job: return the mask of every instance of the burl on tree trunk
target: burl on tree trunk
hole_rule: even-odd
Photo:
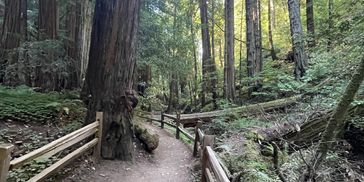
[[[101,156],[106,159],[110,159],[133,160],[134,151],[133,140],[133,125],[131,112],[138,102],[132,89],[135,66],[135,52],[139,5],[139,0],[108,1],[102,0],[96,0],[96,5],[91,40],[89,63],[84,87],[81,96],[88,106],[88,111],[86,119],[86,124],[94,121],[96,111],[103,111],[104,117]]]

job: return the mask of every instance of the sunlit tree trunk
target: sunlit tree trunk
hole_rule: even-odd
[[[294,56],[295,66],[294,73],[296,80],[298,80],[305,75],[307,64],[307,59],[306,54],[304,48],[304,40],[302,26],[300,16],[299,0],[288,0],[288,6],[290,22],[290,27],[292,40],[292,44]]]
[[[81,12],[81,22],[79,34],[80,34],[78,42],[78,46],[80,51],[80,64],[81,62],[80,69],[80,73],[79,77],[80,81],[80,86],[82,86],[85,78],[89,59],[89,55],[91,38],[92,23],[93,17],[93,5],[92,1],[86,0],[81,0],[82,3],[80,4]]]
[[[240,41],[239,50],[239,94],[240,98],[242,98],[243,92],[242,93],[242,89],[243,81],[242,83],[243,77],[243,45],[243,41]],[[243,40],[243,25],[244,7],[244,3],[240,3],[242,4],[241,9],[240,26],[240,40]]]
[[[315,31],[314,14],[314,9],[313,0],[306,0],[306,7],[307,25],[307,31],[309,36],[308,47],[312,48],[313,47],[314,47],[316,43],[315,42]]]
[[[273,0],[269,0],[268,5],[268,33],[270,48],[270,53],[273,61],[279,59],[277,58],[274,46],[273,37],[273,30],[274,24],[273,26],[274,20],[273,22],[274,16],[273,12],[274,6],[274,2]]]
[[[196,42],[195,44],[196,38],[194,37],[196,37],[194,28],[193,23],[193,19],[194,15],[193,10],[194,10],[193,1],[191,0],[190,5],[191,7],[190,12],[191,14],[190,19],[191,17],[190,23],[191,39],[193,52],[194,68],[194,77],[193,96],[194,107],[197,108],[198,103],[197,99],[198,93],[198,65],[196,49]]]
[[[96,5],[91,39],[90,58],[86,78],[86,82],[82,92],[84,100],[88,106],[87,117],[85,123],[90,123],[94,121],[96,111],[102,111],[104,114],[103,118],[104,124],[103,123],[102,149],[101,154],[103,158],[110,159],[132,160],[134,155],[133,136],[133,127],[131,115],[132,109],[135,105],[136,98],[132,92],[136,59],[135,61],[136,38],[138,23],[139,0],[125,0],[121,1],[103,0],[96,0]]]
[[[225,85],[224,83],[225,89],[225,98],[232,102],[236,101],[235,100],[235,79],[234,52],[234,0],[225,0],[225,48],[226,46],[225,56],[226,60],[225,61],[225,70],[224,68],[226,78],[225,79]]]
[[[209,91],[212,93],[212,96],[213,100],[215,106],[216,104],[216,100],[217,96],[216,89],[216,78],[217,80],[216,72],[216,68],[211,58],[211,51],[210,38],[208,24],[209,26],[208,20],[207,5],[207,1],[205,0],[201,0],[199,1],[200,5],[200,13],[201,23],[202,45],[202,70],[203,78],[202,85],[201,102],[202,106],[206,105],[206,96]]]

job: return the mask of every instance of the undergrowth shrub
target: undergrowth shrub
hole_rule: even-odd
[[[74,99],[75,97],[74,93],[70,93],[66,94],[51,92],[52,93],[39,93],[34,91],[30,88],[25,86],[20,86],[14,89],[4,87],[0,86],[0,120],[10,120],[24,122],[43,122],[41,123],[49,122],[53,123],[58,121],[71,120],[82,121],[86,110],[85,109],[82,102]]]

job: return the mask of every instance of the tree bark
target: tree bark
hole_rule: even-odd
[[[193,0],[191,0],[190,3],[191,8],[190,10],[191,16],[190,23],[191,39],[193,51],[194,67],[194,92],[193,97],[195,110],[197,107],[198,103],[197,99],[198,95],[198,65],[196,49],[195,38],[196,37],[193,24],[193,20],[194,14],[193,12],[194,8],[193,4]]]
[[[20,46],[21,42],[26,40],[27,28],[26,30],[27,22],[27,2],[24,0],[5,0],[5,13],[4,17],[2,30],[1,35],[0,72],[0,83],[6,82],[6,84],[10,85],[14,85],[19,83],[19,75],[12,75],[5,78],[5,71],[8,65],[11,64],[15,66],[18,62],[18,55],[14,49]],[[15,72],[19,71],[13,70]]]
[[[279,59],[277,58],[274,46],[273,37],[273,30],[274,24],[273,26],[274,20],[273,22],[274,17],[272,16],[274,16],[273,11],[274,13],[274,2],[273,0],[269,0],[268,5],[268,33],[270,48],[270,53],[273,61]]]
[[[316,43],[315,38],[315,31],[314,14],[314,9],[313,0],[306,0],[306,7],[307,25],[307,30],[309,37],[308,43],[308,47],[312,48],[313,46],[314,48]]]
[[[78,44],[80,51],[80,60],[81,64],[80,71],[80,77],[79,75],[80,81],[80,86],[83,86],[88,64],[89,59],[89,55],[91,39],[92,22],[93,18],[93,5],[92,1],[86,0],[82,0],[81,7],[81,15],[82,21],[80,31],[79,33],[81,34],[79,37]]]
[[[225,87],[225,98],[230,101],[233,102],[235,101],[235,79],[234,50],[234,0],[225,0],[225,45],[226,49],[225,54],[226,62],[224,71],[227,73],[223,74],[226,76],[224,85]]]
[[[242,90],[243,84],[243,54],[243,43],[244,42],[240,41],[239,50],[239,95],[240,99],[242,98],[243,94],[243,88]],[[244,7],[244,3],[242,3],[241,9],[240,26],[240,40],[243,40],[243,25]]]
[[[88,105],[88,110],[85,124],[94,121],[96,111],[104,111],[104,124],[102,140],[102,149],[101,154],[103,158],[110,159],[133,160],[134,153],[133,138],[133,124],[131,118],[131,113],[137,102],[136,98],[132,90],[136,60],[135,59],[136,37],[138,25],[139,0],[110,1],[100,0],[96,0],[96,6],[91,39],[90,56],[85,85],[82,93],[87,96],[88,100],[85,100]]]
[[[38,32],[39,40],[52,39],[56,39],[58,35],[59,26],[58,9],[57,0],[39,0],[39,5],[38,26]]]
[[[207,102],[206,101],[206,96],[209,90],[211,91],[214,104],[215,104],[216,107],[216,100],[217,96],[216,89],[216,84],[217,80],[215,63],[212,61],[211,56],[211,51],[210,38],[208,24],[209,26],[208,20],[207,5],[207,1],[205,0],[199,0],[200,6],[201,29],[202,39],[202,73],[203,78],[202,85],[201,102],[202,106],[205,106]]]
[[[261,43],[260,8],[259,9],[260,3],[260,2],[256,0],[246,0],[246,23],[247,33],[246,37],[247,49],[247,67],[248,75],[250,78],[254,78],[258,76],[262,70],[262,55],[261,51],[262,51]],[[249,92],[249,96],[252,92],[253,88],[255,88],[259,86],[259,81],[256,81],[249,83],[250,87]]]
[[[72,88],[76,88],[79,86],[80,80],[79,75],[80,77],[80,71],[81,63],[79,59],[79,51],[77,46],[79,33],[78,32],[80,31],[81,15],[80,2],[76,1],[69,1],[67,5],[68,5],[67,10],[68,8],[66,24],[67,28],[68,37],[66,45],[67,45],[67,53],[72,66],[72,70],[68,84],[70,84],[65,87],[70,89]]]
[[[292,39],[292,44],[294,56],[295,66],[294,73],[296,80],[298,80],[305,75],[307,64],[307,59],[306,54],[304,48],[305,47],[302,26],[300,16],[300,11],[299,4],[298,0],[288,0],[288,6],[290,22],[291,35]]]

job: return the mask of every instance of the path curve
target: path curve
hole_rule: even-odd
[[[143,124],[147,129],[159,135],[159,145],[152,155],[139,150],[136,154],[136,161],[134,165],[126,162],[105,160],[101,161],[99,165],[96,166],[96,170],[85,179],[85,181],[94,182],[188,182],[193,181],[191,171],[191,165],[193,161],[191,150],[183,142],[176,139],[171,134],[164,130],[149,124]]]

